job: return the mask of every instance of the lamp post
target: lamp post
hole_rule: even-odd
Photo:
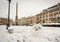
[[[7,30],[10,25],[10,6],[11,0],[7,0],[9,1],[8,10],[8,16],[7,27],[8,28],[6,28]]]

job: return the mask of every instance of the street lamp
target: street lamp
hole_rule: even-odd
[[[7,27],[8,28],[6,28],[7,30],[10,25],[10,6],[11,0],[7,0],[9,1],[8,10],[8,16]]]

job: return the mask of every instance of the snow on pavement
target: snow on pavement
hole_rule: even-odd
[[[32,31],[32,34],[30,38],[32,37],[32,40],[31,38],[32,42],[60,42],[60,28],[42,28],[41,30],[37,31]]]
[[[60,42],[60,27],[47,27],[36,26],[36,27],[35,29],[35,26],[10,26],[10,29],[13,29],[13,34],[9,34],[7,30],[6,31],[6,26],[0,26],[0,42]],[[40,28],[38,27],[42,27],[41,28],[36,31],[36,29],[36,28]]]

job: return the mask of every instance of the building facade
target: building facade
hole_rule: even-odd
[[[27,25],[33,24],[32,23],[31,17],[27,17],[25,21],[26,22],[26,26]]]
[[[36,20],[37,22],[36,17],[37,16],[30,16],[28,17],[23,17],[20,19],[18,19],[18,24],[21,25],[26,25],[29,26],[27,25],[32,25],[36,24]]]
[[[36,24],[37,20],[37,19],[36,15],[35,15],[31,17],[32,25]]]
[[[6,23],[7,25],[7,19],[5,18],[0,18],[0,23],[5,25]]]
[[[26,25],[26,17],[22,17],[22,18],[18,20],[19,25]]]
[[[36,15],[37,17],[37,23],[60,23],[60,3],[59,3],[55,5],[46,9],[45,9],[40,13]]]
[[[6,25],[7,23],[7,18],[4,18],[0,17],[0,24]],[[13,20],[11,18],[10,23],[11,24],[12,24]]]

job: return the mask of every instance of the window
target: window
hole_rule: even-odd
[[[46,20],[48,20],[47,18]]]
[[[55,16],[59,13],[57,12],[55,12],[54,15]]]
[[[54,11],[52,10],[50,10],[50,13]]]
[[[48,15],[45,16],[48,17]]]
[[[39,18],[36,19],[39,20]]]
[[[59,13],[60,15],[60,10]]]
[[[43,16],[44,18],[44,15]]]
[[[57,9],[60,10],[60,8]]]
[[[59,20],[59,16],[57,19]]]
[[[50,17],[49,20],[52,20]]]
[[[49,15],[50,17],[54,15],[52,14]]]
[[[41,16],[40,17],[41,19]]]

